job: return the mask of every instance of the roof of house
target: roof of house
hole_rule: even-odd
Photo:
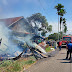
[[[16,17],[12,18],[0,19],[0,22],[4,22],[7,27],[8,27],[15,23],[24,17],[22,16],[20,17]]]
[[[5,25],[10,28],[11,26],[23,18],[25,17],[21,16],[20,17],[16,17],[10,18],[0,19],[0,22],[5,22],[4,23]],[[29,34],[30,31],[33,31],[33,29],[31,25],[25,20],[27,19],[24,19],[24,23],[27,25],[28,25],[26,30],[25,31],[26,34]],[[0,23],[0,24],[1,24],[2,23]]]

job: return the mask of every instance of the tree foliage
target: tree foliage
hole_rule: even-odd
[[[57,36],[58,38],[58,33],[54,33],[50,35],[49,34],[48,39],[58,40]],[[64,32],[59,32],[59,39],[62,39],[62,33]],[[64,33],[64,35],[65,35],[65,34]]]
[[[60,15],[60,29],[61,31],[61,27],[62,19],[62,15],[63,17],[66,12],[64,8],[63,10],[64,6],[61,4],[59,4],[55,6],[55,9],[57,9],[57,14]]]
[[[46,17],[44,15],[43,17],[41,13],[37,13],[35,14],[34,14],[31,16],[27,18],[29,22],[32,22],[32,20],[35,24],[37,22],[41,23],[42,27],[46,27],[44,28],[48,27],[48,23]]]
[[[64,33],[68,32],[67,31],[67,26],[65,24],[64,29]]]
[[[65,34],[67,31],[66,20],[64,17],[63,20],[64,32]]]
[[[58,40],[58,33],[55,33],[50,35],[49,34],[48,39]]]
[[[62,20],[63,22],[64,27],[66,24],[66,19],[64,17]]]
[[[54,8],[57,9],[57,14],[60,15],[59,13],[62,8],[63,8],[65,7],[61,4],[56,5]]]
[[[52,26],[50,24],[48,27],[48,23],[47,20],[45,16],[41,16],[43,15],[40,13],[36,13],[31,16],[27,18],[28,22],[32,25],[33,22],[36,28],[37,26],[38,31],[42,31],[43,34],[45,32],[46,34],[49,30],[50,33],[52,30]],[[40,28],[39,26],[40,24]]]
[[[61,9],[58,13],[61,17],[62,16],[65,14],[66,14],[66,13],[65,9]]]
[[[46,36],[46,32],[44,31],[42,31],[41,34],[42,36]]]
[[[65,21],[63,19],[64,14],[66,14],[66,10],[65,10],[63,5],[61,4],[59,4],[55,6],[55,9],[57,9],[57,13],[60,17],[60,32],[61,30],[61,24],[63,20],[64,29],[68,26],[65,25]],[[66,26],[66,27],[65,28],[65,26]]]
[[[52,30],[52,25],[49,25],[47,29],[48,29],[50,33]]]

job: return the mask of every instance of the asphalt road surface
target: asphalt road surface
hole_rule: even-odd
[[[72,72],[72,65],[71,60],[67,60],[65,59],[66,57],[66,49],[62,49],[62,50],[57,53],[59,54],[56,54],[56,55],[52,57],[46,58],[40,60],[26,71],[24,72]]]

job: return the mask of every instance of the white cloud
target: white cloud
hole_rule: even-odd
[[[49,22],[49,25],[52,25],[52,32],[48,34],[54,33],[58,33],[58,22]],[[68,30],[66,34],[72,34],[72,21],[68,21],[67,24],[67,30]],[[60,30],[59,29],[59,31],[60,31]]]
[[[68,21],[67,24],[67,31],[68,29],[67,34],[72,34],[72,21]]]
[[[56,32],[54,33],[58,32],[58,23],[56,22],[49,22],[49,25],[52,25],[52,33],[53,33]]]

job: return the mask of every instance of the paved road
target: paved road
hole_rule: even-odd
[[[70,60],[65,60],[66,54],[66,49],[61,49],[63,50],[59,51],[60,52],[53,57],[43,59],[39,60],[36,64],[29,68],[26,72],[72,72],[72,63],[70,63]]]

